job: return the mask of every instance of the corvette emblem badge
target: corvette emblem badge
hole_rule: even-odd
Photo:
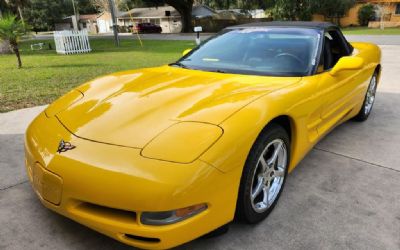
[[[69,142],[65,142],[64,140],[61,140],[59,144],[57,152],[60,153],[65,152],[71,150],[75,148],[76,147]]]

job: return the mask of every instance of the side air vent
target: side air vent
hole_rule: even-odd
[[[125,237],[129,239],[133,239],[133,240],[145,242],[152,243],[159,243],[160,241],[161,240],[157,238],[153,238],[138,236],[129,234],[125,234]]]

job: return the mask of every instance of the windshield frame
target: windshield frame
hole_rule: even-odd
[[[324,33],[324,29],[313,27],[296,27],[276,26],[274,27],[266,27],[266,29],[281,29],[288,28],[302,30],[312,30],[316,31],[316,35],[318,36],[316,44],[314,49],[316,50],[313,54],[315,53],[315,57],[310,60],[311,67],[306,73],[302,74],[298,74],[298,72],[291,73],[285,72],[268,72],[264,73],[259,71],[238,69],[221,70],[215,67],[206,67],[204,66],[198,67],[191,65],[189,66],[184,64],[183,61],[189,57],[203,46],[213,39],[215,39],[224,34],[236,30],[241,30],[252,29],[252,27],[230,27],[226,28],[214,35],[205,40],[199,45],[194,48],[189,52],[175,62],[168,65],[174,67],[179,67],[190,70],[198,70],[208,72],[224,73],[249,75],[264,76],[287,77],[300,77],[314,75],[317,71],[319,61],[321,56],[323,44],[323,39],[321,39]],[[312,65],[311,61],[315,61]]]

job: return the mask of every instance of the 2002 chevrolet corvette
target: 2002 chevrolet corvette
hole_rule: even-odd
[[[44,206],[91,228],[127,244],[143,248],[160,249],[177,246],[214,230],[232,221],[235,217],[253,224],[264,219],[275,206],[283,189],[287,175],[319,140],[337,125],[351,118],[360,121],[366,120],[371,111],[381,70],[379,47],[368,43],[348,43],[338,28],[330,23],[298,22],[269,22],[229,27],[189,52],[176,62],[165,66],[121,72],[102,77],[81,85],[53,103],[31,123],[26,134],[26,164],[29,177],[34,189]]]

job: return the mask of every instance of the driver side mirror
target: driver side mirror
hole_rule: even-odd
[[[360,69],[362,68],[364,64],[364,60],[361,58],[360,57],[344,56],[345,57],[341,57],[334,67],[331,69],[330,74],[333,76],[337,75],[340,72],[344,70],[353,70]]]
[[[189,53],[192,49],[187,49],[182,52],[182,56],[184,56]]]

